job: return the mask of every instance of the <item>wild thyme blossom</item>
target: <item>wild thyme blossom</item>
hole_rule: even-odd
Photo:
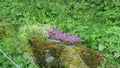
[[[56,38],[56,39],[69,42],[73,43],[78,42],[80,42],[82,40],[78,37],[74,37],[71,35],[64,33],[63,33],[56,29],[52,29],[54,30],[49,30],[48,33],[49,36],[52,37]]]
[[[58,31],[60,30],[54,29],[53,30],[49,30],[48,33],[49,36],[52,36],[56,38],[56,39],[60,39],[62,35],[62,32]]]

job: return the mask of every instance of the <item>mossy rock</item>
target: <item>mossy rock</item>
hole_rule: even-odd
[[[50,64],[51,67],[59,67],[58,62],[59,64],[59,59],[58,61],[59,57],[60,53],[61,55],[62,49],[60,46],[56,46],[54,43],[48,42],[44,40],[41,39],[41,37],[32,37],[32,39],[30,41],[34,56],[35,56],[36,62],[38,64],[41,66],[46,66],[47,68]],[[53,57],[52,58],[52,59],[49,58]]]
[[[46,66],[46,67],[50,66],[51,68],[55,67],[53,68],[97,68],[97,67],[102,65],[103,58],[102,54],[99,53],[101,52],[94,50],[90,49],[79,43],[77,44],[75,44],[71,46],[69,45],[68,47],[66,44],[62,44],[67,46],[59,46],[54,42],[55,43],[51,42],[47,41],[47,40],[37,36],[38,37],[33,36],[35,37],[31,37],[30,42],[33,52],[34,55],[36,59],[36,63],[40,65],[41,66]]]

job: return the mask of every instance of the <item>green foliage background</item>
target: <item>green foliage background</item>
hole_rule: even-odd
[[[112,65],[114,68],[118,68],[120,65],[120,33],[120,1],[118,0],[0,0],[0,23],[3,24],[6,22],[13,24],[17,24],[21,26],[17,26],[14,27],[18,29],[22,26],[30,24],[50,24],[58,26],[56,27],[58,28],[65,32],[66,32],[75,36],[81,37],[83,41],[81,42],[84,44],[88,44],[85,46],[87,46],[94,49],[98,49],[98,47],[100,44],[105,47],[101,52],[105,57],[107,61],[106,66],[105,64],[104,68],[110,68]],[[15,56],[14,57],[11,57],[14,61],[20,65],[21,67],[28,68],[26,65],[30,65],[29,63],[30,61],[25,61],[19,53],[21,53],[20,47],[16,47],[19,48],[15,50],[10,50],[10,47],[15,47],[17,46],[17,42],[19,43],[19,41],[17,41],[16,44],[12,41],[12,38],[7,38],[0,42],[0,48],[1,48],[11,56]],[[2,68],[7,68],[7,66],[11,65],[12,67],[12,64],[2,56],[0,56],[0,59],[3,61],[0,61],[0,66],[2,66]],[[114,57],[114,53],[116,53],[118,54],[118,58]],[[18,52],[18,54],[16,56],[14,52]],[[27,58],[23,58],[25,59],[27,60]]]

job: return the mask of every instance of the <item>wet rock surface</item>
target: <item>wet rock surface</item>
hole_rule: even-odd
[[[35,59],[36,59],[36,63],[39,65],[41,66],[39,67],[46,66],[46,68],[50,67],[53,68],[53,67],[56,68],[97,68],[98,66],[102,66],[103,58],[102,54],[99,51],[93,50],[89,48],[85,47],[86,46],[79,43],[73,44],[75,45],[71,44],[73,45],[67,43],[67,44],[62,42],[58,40],[52,39],[44,39],[40,37],[36,37],[35,36],[31,37],[31,38],[29,42],[31,45]]]

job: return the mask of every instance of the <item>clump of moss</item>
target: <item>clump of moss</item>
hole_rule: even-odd
[[[83,45],[79,45],[79,44],[75,47],[74,48],[75,50],[79,52],[80,57],[82,58],[85,63],[86,64],[91,68],[98,68],[96,67],[101,66],[105,63],[104,62],[105,59],[99,51],[88,48]]]
[[[13,37],[15,34],[14,26],[13,25],[8,23],[3,23],[5,24],[0,24],[0,39],[3,40],[3,39]]]
[[[88,68],[86,64],[85,66],[85,64],[79,55],[79,53],[73,48],[69,46],[67,47],[66,47],[62,53],[60,58],[62,62],[60,63],[66,68]],[[73,45],[73,47],[74,47],[74,46]]]

